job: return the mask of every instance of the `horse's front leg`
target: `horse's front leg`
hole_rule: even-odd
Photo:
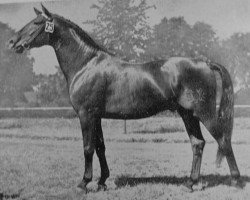
[[[82,110],[80,111],[79,112],[79,116],[82,132],[83,139],[83,143],[85,162],[85,169],[83,179],[81,182],[78,186],[80,188],[86,191],[87,193],[86,185],[92,180],[93,174],[93,165],[92,167],[93,160],[93,156],[95,148],[95,144],[97,127],[97,121],[95,115],[92,113],[84,111],[86,110]]]
[[[203,149],[205,145],[205,141],[202,135],[200,127],[199,120],[195,117],[194,117],[192,112],[187,110],[181,109],[177,110],[181,116],[183,120],[188,134],[191,142],[193,153],[193,157],[192,168],[190,178],[185,184],[189,191],[193,191],[193,185],[198,182],[200,174],[201,163],[202,159]]]
[[[105,183],[106,179],[108,178],[110,173],[109,170],[106,159],[105,152],[105,147],[103,135],[101,124],[101,120],[100,118],[97,122],[97,126],[96,143],[96,152],[99,159],[101,170],[101,176],[98,183],[98,189],[101,190],[106,190],[107,187]]]

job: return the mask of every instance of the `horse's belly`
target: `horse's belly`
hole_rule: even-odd
[[[154,104],[156,105],[150,105],[149,107],[139,106],[141,107],[131,105],[127,106],[123,106],[121,105],[118,107],[107,108],[106,112],[105,113],[104,118],[123,119],[138,119],[142,118],[149,117],[156,114],[161,111],[164,110],[161,105],[161,109],[158,105]]]
[[[157,113],[167,109],[170,105],[170,104],[166,98],[161,94],[160,93],[156,93],[146,94],[145,91],[140,91],[140,92],[132,94],[128,94],[124,93],[120,97],[116,96],[109,98],[109,99],[106,103],[105,112],[105,116],[103,116],[107,118],[130,119],[135,119],[148,117],[157,114]]]

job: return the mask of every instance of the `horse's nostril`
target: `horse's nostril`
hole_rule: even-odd
[[[14,36],[10,38],[8,42],[9,45],[15,45],[20,39],[20,37]]]
[[[6,43],[6,47],[10,49],[14,46],[14,41],[12,39],[7,42]]]

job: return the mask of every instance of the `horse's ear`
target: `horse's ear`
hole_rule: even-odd
[[[49,18],[53,17],[52,16],[50,12],[49,12],[47,8],[44,7],[42,3],[41,2],[42,9],[45,15]]]
[[[43,14],[42,13],[42,12],[36,8],[34,6],[34,10],[36,14],[37,15]]]

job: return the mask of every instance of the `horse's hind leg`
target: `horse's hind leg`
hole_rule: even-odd
[[[105,190],[106,188],[105,182],[106,180],[109,176],[109,170],[106,159],[105,152],[105,147],[103,135],[101,124],[101,118],[100,121],[98,123],[97,127],[96,144],[96,153],[99,159],[101,171],[101,175],[100,179],[98,183],[98,189],[101,190],[101,189]]]
[[[216,162],[217,166],[220,166],[222,160],[224,156],[226,157],[229,167],[231,175],[233,179],[233,185],[235,181],[238,182],[239,177],[240,179],[240,174],[235,158],[232,147],[231,140],[233,125],[233,119],[229,117],[227,118],[221,118],[217,120],[215,118],[210,120],[209,119],[204,122],[204,124],[213,137],[214,137],[218,144],[218,148]]]
[[[188,188],[192,190],[192,186],[196,183],[197,183],[200,175],[200,171],[202,158],[203,150],[205,145],[205,141],[202,135],[200,128],[199,120],[194,115],[193,117],[193,112],[183,109],[185,108],[180,108],[178,111],[183,120],[188,134],[191,142],[193,153],[193,157],[192,168],[190,178],[186,185]]]

